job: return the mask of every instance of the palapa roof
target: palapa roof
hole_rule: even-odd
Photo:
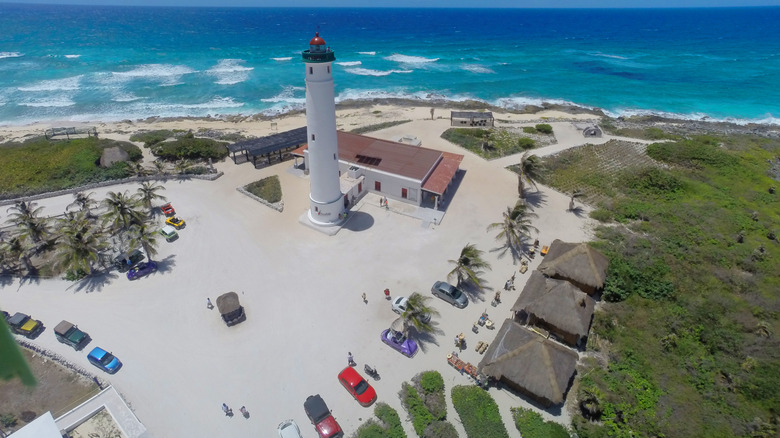
[[[486,351],[478,366],[479,371],[491,377],[510,381],[542,400],[547,400],[555,404],[562,403],[570,381],[575,372],[578,359],[577,353],[553,341],[548,340],[524,327],[513,320],[507,318],[501,327],[492,343]]]
[[[585,243],[569,243],[556,239],[550,246],[548,253],[538,268],[540,272],[549,277],[558,277],[570,279],[576,282],[599,289],[603,287],[609,261],[606,256],[595,250]]]
[[[222,315],[228,314],[241,308],[238,296],[235,292],[229,292],[219,296],[216,300],[216,302],[218,309]]]
[[[517,300],[511,310],[517,312],[524,310],[528,313],[567,333],[583,336],[587,336],[594,310],[595,302],[592,298],[568,281],[548,278],[538,271],[534,270]]]

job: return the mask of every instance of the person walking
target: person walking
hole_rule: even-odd
[[[207,298],[207,308],[210,310],[214,308],[214,307],[211,301],[210,302],[210,298]]]
[[[229,416],[231,411],[227,404],[225,403],[222,404],[222,409],[226,416]]]
[[[242,415],[246,418],[248,418],[249,414],[248,410],[244,407],[246,406],[241,406],[241,408],[239,409]]]
[[[348,352],[348,365],[351,366],[356,366],[356,364],[354,360],[353,356],[351,352]]]
[[[367,296],[365,292],[363,293],[362,294],[362,298],[363,302],[367,304]]]

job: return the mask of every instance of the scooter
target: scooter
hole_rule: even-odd
[[[376,369],[372,368],[367,364],[365,364],[364,369],[367,375],[371,377],[375,380],[379,380],[380,378],[378,371]]]

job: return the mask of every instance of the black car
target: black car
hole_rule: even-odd
[[[113,260],[112,265],[116,268],[121,272],[127,272],[131,268],[137,264],[145,259],[144,253],[137,249],[126,254],[122,254],[118,256]]]

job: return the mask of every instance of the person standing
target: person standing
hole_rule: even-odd
[[[356,364],[354,361],[354,360],[353,356],[351,352],[348,352],[348,365],[351,366],[355,366]]]
[[[210,302],[210,298],[207,298],[207,308],[211,310],[214,307],[211,301]]]
[[[230,410],[230,409],[226,403],[223,403],[222,405],[222,409],[226,416],[229,416]]]

